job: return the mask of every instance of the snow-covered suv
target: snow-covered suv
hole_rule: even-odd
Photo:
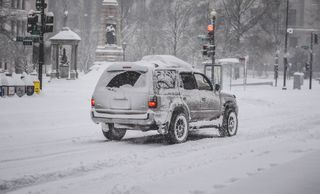
[[[181,143],[187,140],[189,129],[196,128],[207,127],[210,123],[218,129],[221,136],[232,136],[237,133],[238,123],[238,108],[235,96],[220,92],[220,88],[217,84],[214,88],[206,76],[195,70],[189,65],[181,60],[171,56],[156,56],[151,57],[145,57],[142,61],[134,62],[126,62],[112,65],[105,70],[98,82],[91,100],[91,118],[96,124],[101,123],[104,136],[108,139],[113,140],[121,140],[124,136],[127,130],[139,130],[143,131],[156,130],[161,134],[164,134],[171,143]],[[218,120],[220,124],[213,125],[213,120]]]

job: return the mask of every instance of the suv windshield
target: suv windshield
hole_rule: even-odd
[[[126,72],[117,73],[111,80],[107,85],[107,87],[114,87],[118,88],[123,87],[140,87],[144,86],[145,80],[145,74],[139,73],[141,72],[129,71],[124,71]]]

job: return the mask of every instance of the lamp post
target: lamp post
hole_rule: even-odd
[[[283,88],[281,89],[285,90],[287,89],[286,86],[287,68],[288,64],[288,58],[287,60],[288,56],[287,50],[288,38],[288,22],[289,6],[289,0],[285,1],[287,2],[286,13],[286,19],[285,36],[285,40],[284,57],[283,61],[284,63],[284,73]]]
[[[278,79],[279,64],[279,55],[280,51],[278,50],[277,49],[275,57],[274,72],[275,86],[276,87],[277,87]]]
[[[313,48],[314,38],[314,34],[315,33],[311,32],[311,36],[310,51],[310,60],[309,75],[309,88],[311,91],[312,87],[312,80],[313,72],[312,67],[313,69],[312,65],[313,67]]]
[[[211,51],[212,68],[211,72],[212,84],[215,84],[214,74],[215,56],[215,24],[217,12],[216,13],[215,9],[212,9],[209,15],[210,17],[208,28],[208,33],[210,40],[209,50]]]
[[[124,42],[122,43],[123,53],[123,61],[126,61],[125,55],[125,51],[127,44],[128,43]]]

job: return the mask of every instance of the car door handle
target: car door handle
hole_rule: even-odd
[[[202,98],[202,101],[206,101],[206,98]]]

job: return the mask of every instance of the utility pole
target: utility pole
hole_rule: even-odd
[[[309,66],[310,64],[309,71],[309,88],[311,91],[312,87],[312,81],[313,69],[312,71],[313,67],[312,69],[313,65],[313,48],[314,34],[315,33],[311,32],[311,36],[310,49],[310,61]]]
[[[275,86],[276,87],[277,87],[278,77],[279,63],[279,51],[277,50],[275,58],[274,71]]]
[[[124,42],[122,43],[123,53],[123,61],[126,61],[125,52],[127,44],[128,43]]]
[[[40,3],[40,10],[37,11],[40,11],[41,26],[40,27],[39,44],[39,65],[38,74],[38,78],[40,82],[40,88],[42,91],[42,69],[44,62],[44,41],[45,23],[45,15],[44,11],[46,7],[45,0],[41,0]],[[37,8],[38,10],[38,7]]]
[[[210,41],[209,48],[211,54],[212,66],[211,73],[212,83],[214,86],[215,82],[214,75],[215,55],[215,47],[216,49],[215,42],[215,29],[216,23],[215,25],[216,19],[216,14],[217,14],[215,10],[213,8],[210,13],[210,19],[208,27],[208,36]]]
[[[285,40],[284,57],[284,73],[283,88],[281,89],[285,90],[287,89],[286,86],[287,68],[288,64],[288,58],[287,60],[288,56],[287,52],[288,36],[288,23],[289,7],[289,0],[285,1],[287,2],[286,13],[285,35]]]

